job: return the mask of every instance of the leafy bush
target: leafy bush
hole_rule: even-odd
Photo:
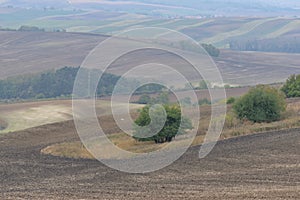
[[[283,85],[282,90],[288,98],[299,97],[300,97],[300,75],[292,75],[286,82],[284,86]]]
[[[260,85],[252,89],[244,96],[237,100],[233,107],[234,111],[239,119],[247,119],[253,122],[270,122],[279,120],[286,108],[286,104],[284,94],[276,89],[269,86]]]
[[[229,97],[231,98],[228,98],[226,103],[228,104],[232,104],[237,100],[233,97]]]
[[[171,142],[177,134],[185,134],[187,129],[192,129],[192,125],[191,120],[182,116],[180,107],[175,105],[165,105],[162,107],[152,107],[152,111],[151,116],[153,121],[151,124],[150,111],[150,106],[145,106],[141,111],[139,116],[134,123],[137,125],[134,129],[134,138],[139,141],[155,141],[155,143],[160,143]],[[146,137],[148,134],[159,132],[155,135],[150,137]],[[166,118],[165,124],[161,124],[164,120]],[[141,138],[140,136],[143,136],[147,138]]]

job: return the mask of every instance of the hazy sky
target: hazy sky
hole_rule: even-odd
[[[227,8],[239,8],[248,9],[251,7],[271,8],[284,9],[286,8],[291,9],[295,8],[300,9],[300,0],[0,0],[0,4],[2,3],[9,2],[10,5],[20,6],[24,6],[24,5],[28,6],[43,5],[56,5],[58,4],[66,6],[69,2],[75,5],[78,3],[98,3],[114,5],[124,5],[128,4],[137,5],[149,6],[171,8],[180,8],[185,7],[185,9],[199,9],[201,10],[203,6],[209,6],[209,8],[214,9],[214,7],[218,8],[218,9],[226,7]]]

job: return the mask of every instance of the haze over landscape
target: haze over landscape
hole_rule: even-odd
[[[10,6],[32,8],[45,7],[68,8],[73,8],[82,9],[86,8],[91,9],[97,9],[102,8],[123,11],[132,11],[129,6],[135,7],[136,6],[142,10],[147,10],[150,12],[164,12],[168,13],[170,12],[174,15],[182,16],[186,13],[190,12],[190,15],[203,15],[201,14],[210,15],[237,16],[273,16],[280,15],[293,16],[298,15],[300,7],[299,1],[295,0],[280,1],[278,0],[251,0],[247,1],[231,0],[191,0],[187,1],[175,0],[167,0],[163,1],[151,0],[121,0],[117,1],[111,0],[72,0],[68,1],[62,0],[43,0],[39,1],[37,0],[1,0],[0,2],[2,6]],[[136,12],[140,12],[137,9]]]
[[[300,191],[300,0],[294,0],[119,0],[0,0],[0,199],[145,199],[209,199],[276,199],[299,199]]]

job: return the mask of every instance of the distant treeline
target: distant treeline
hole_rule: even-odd
[[[50,30],[45,30],[44,28],[40,28],[35,26],[31,26],[23,25],[24,26],[19,26],[21,27],[17,29],[7,28],[0,27],[0,31],[12,31],[29,32],[66,32],[66,30],[61,28],[54,28]]]
[[[254,51],[273,52],[277,52],[296,53],[300,53],[300,37],[292,37],[294,38],[288,37],[290,38],[284,37],[279,37],[281,38],[269,39],[263,39],[261,40],[257,39],[249,40],[245,39],[235,40],[230,42],[230,50],[247,51]]]
[[[211,44],[203,44],[205,43],[201,44],[202,46],[207,52],[210,56],[214,57],[218,57],[220,54],[220,50]]]
[[[50,98],[67,97],[71,97],[73,91],[73,87],[75,80],[79,67],[75,68],[71,67],[65,67],[60,69],[33,75],[27,75],[14,77],[3,80],[0,80],[0,99],[4,100],[11,99],[37,99]],[[104,96],[111,95],[117,82],[122,78],[113,74],[103,73],[101,80],[98,83],[98,79],[102,72],[99,70],[84,70],[81,73],[84,79],[89,79],[98,84],[96,93],[97,96]],[[159,85],[150,84],[140,88],[135,93],[149,93],[161,91],[163,87]],[[140,83],[135,80],[124,80],[125,83],[118,93],[130,91],[131,88],[135,88]],[[83,92],[86,96],[90,95],[88,91],[89,86],[87,85],[88,81],[82,83]]]

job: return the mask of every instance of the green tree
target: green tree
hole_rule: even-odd
[[[218,57],[220,54],[220,50],[211,44],[202,44],[202,46],[207,52],[210,56],[214,57]]]
[[[299,97],[300,97],[300,75],[292,75],[286,82],[282,88],[282,90],[288,98]]]
[[[177,134],[185,134],[187,129],[192,129],[192,125],[191,120],[185,117],[182,117],[180,107],[176,105],[165,105],[162,107],[158,106],[154,107],[150,118],[150,106],[145,106],[141,111],[138,118],[136,119],[135,124],[136,124],[134,132],[134,138],[139,141],[153,141],[156,143],[160,143],[171,142]],[[158,132],[155,136],[146,137],[149,135],[154,132]],[[146,138],[137,137],[139,136],[143,136]],[[162,125],[161,122],[166,122]],[[151,119],[154,121],[151,123]]]
[[[237,100],[233,97],[231,97],[227,99],[226,103],[228,104],[232,104]]]
[[[284,94],[275,88],[268,86],[263,85],[259,85],[252,89],[245,95],[236,101],[233,106],[234,111],[238,117],[238,118],[243,119],[247,119],[254,122],[269,122],[276,121],[280,119],[282,114],[286,108],[286,104]]]

